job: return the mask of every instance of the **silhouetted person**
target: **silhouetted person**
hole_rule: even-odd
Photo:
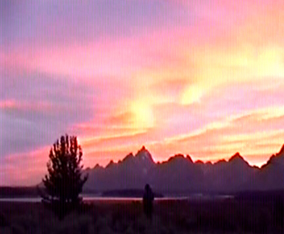
[[[154,194],[153,194],[152,190],[149,185],[150,184],[146,184],[144,193],[143,198],[143,206],[145,215],[150,219],[152,219],[153,207]]]

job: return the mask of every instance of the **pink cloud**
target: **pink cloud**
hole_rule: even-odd
[[[45,4],[36,5],[39,13],[30,11],[29,5],[24,4],[21,12],[11,4],[11,16],[19,15],[20,22],[13,20],[5,13],[4,18],[11,21],[7,24],[4,43],[0,43],[0,69],[1,73],[0,116],[2,134],[0,140],[5,182],[11,173],[10,183],[18,183],[15,179],[23,173],[26,177],[21,179],[23,183],[43,172],[44,160],[35,149],[48,146],[57,136],[66,132],[78,135],[85,150],[85,165],[91,167],[97,163],[105,164],[111,159],[119,160],[133,149],[138,149],[144,144],[153,152],[155,160],[163,160],[176,153],[192,154],[194,159],[215,160],[232,155],[239,150],[250,162],[259,164],[276,151],[283,142],[283,127],[284,119],[281,109],[284,104],[283,88],[284,64],[283,36],[284,6],[283,1],[228,1],[222,0],[206,1],[168,1],[161,4],[163,15],[154,3],[139,2],[145,8],[135,9],[135,14],[121,15],[119,11],[109,19],[114,25],[95,20],[96,25],[92,25],[94,14],[84,5],[77,5],[82,10],[71,13],[64,11],[66,5],[57,5],[63,14],[45,14]],[[99,19],[103,19],[111,10],[102,5]],[[27,14],[35,19],[32,24],[27,24]],[[124,5],[116,4],[124,12]],[[69,19],[77,19],[71,25]],[[127,2],[127,6],[132,7],[132,2]],[[21,161],[27,162],[20,168]]]
[[[43,112],[46,114],[50,113],[50,111],[56,109],[56,106],[54,106],[50,103],[49,102],[35,101],[37,100],[26,102],[28,101],[5,100],[4,101],[0,101],[0,109],[5,112],[21,111],[38,112]]]
[[[46,164],[48,160],[48,156],[49,148],[45,147],[26,153],[10,155],[3,160],[3,164],[0,165],[0,170],[2,175],[3,181],[1,181],[1,185],[33,185],[37,184],[41,182],[41,177],[42,179],[45,172],[46,174]]]

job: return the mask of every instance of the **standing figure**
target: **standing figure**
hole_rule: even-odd
[[[151,188],[150,188],[149,184],[146,184],[144,193],[143,198],[143,204],[144,212],[147,217],[147,218],[152,219],[153,207],[154,194],[153,193]]]

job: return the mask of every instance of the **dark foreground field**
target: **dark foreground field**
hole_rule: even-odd
[[[111,202],[107,201],[88,204],[80,211],[72,213],[61,222],[50,212],[43,208],[42,204],[22,203],[0,203],[0,234],[10,233],[55,234],[63,234],[67,233],[74,234],[103,233],[209,233],[281,233],[279,222],[275,217],[275,205],[271,202],[262,202],[226,200],[222,201],[175,201],[163,201],[155,202],[154,207],[155,211],[152,222],[146,219],[143,214],[142,205],[140,202]]]

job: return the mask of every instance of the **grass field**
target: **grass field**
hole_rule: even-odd
[[[110,202],[108,201],[85,204],[81,211],[74,212],[69,215],[61,222],[49,211],[44,208],[41,203],[14,203],[4,202],[0,203],[0,234],[12,233],[19,234],[25,233],[38,234],[61,234],[118,233],[225,233],[282,233],[279,223],[275,222],[274,213],[275,205],[271,202],[262,202],[226,200],[222,201],[172,201],[163,201],[155,202],[154,207],[154,213],[152,221],[149,220],[144,216],[141,202],[137,201],[133,202]]]

